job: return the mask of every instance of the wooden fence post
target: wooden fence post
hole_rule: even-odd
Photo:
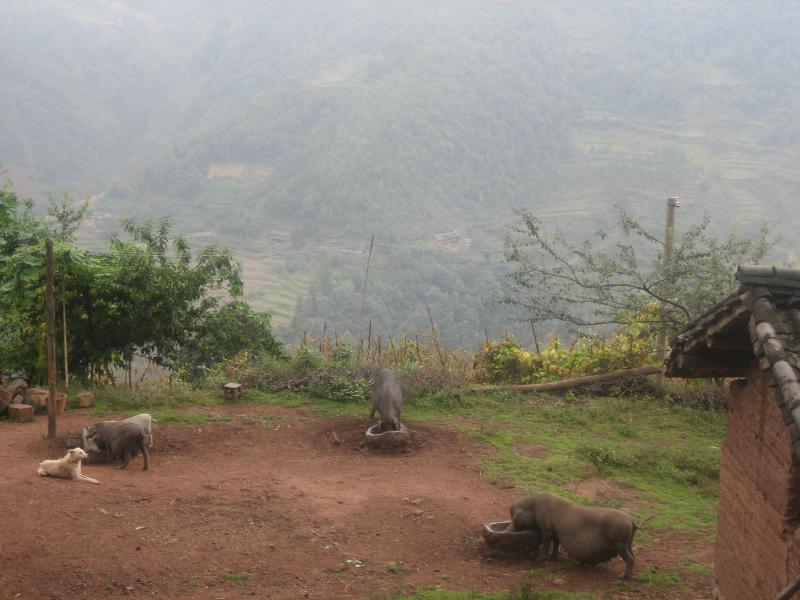
[[[55,316],[54,281],[53,244],[52,239],[46,239],[46,266],[47,270],[46,283],[46,302],[47,322],[46,335],[47,357],[48,387],[48,438],[52,439],[56,437],[57,431],[57,420],[56,381],[55,348]]]

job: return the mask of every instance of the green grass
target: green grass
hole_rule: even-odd
[[[247,573],[242,572],[240,573],[231,573],[224,575],[224,579],[228,581],[235,582],[243,582],[248,580],[252,576]]]
[[[713,569],[711,565],[699,563],[696,558],[687,555],[682,558],[681,567],[685,572],[692,574],[705,575],[709,575],[712,573]]]
[[[654,398],[604,398],[556,403],[503,394],[470,399],[461,409],[442,419],[497,447],[498,456],[484,465],[485,476],[516,482],[530,492],[553,492],[583,503],[587,500],[565,489],[567,485],[597,476],[627,490],[642,505],[640,518],[656,515],[650,526],[709,533],[714,530],[718,497],[719,450],[726,428],[726,416],[721,413],[675,406]],[[528,456],[516,449],[521,444],[545,445],[547,452],[543,457]]]
[[[130,390],[122,388],[96,388],[94,391],[96,402],[92,415],[102,417],[115,414],[127,417],[143,412],[149,412],[158,423],[194,423],[212,421],[227,421],[231,418],[213,411],[188,413],[181,409],[204,407],[211,408],[230,404],[218,390],[194,390],[184,386],[176,385],[162,388],[151,386]],[[293,407],[307,405],[313,401],[304,395],[286,391],[268,392],[257,390],[247,390],[240,402]]]
[[[634,581],[641,583],[653,589],[664,589],[680,583],[680,578],[678,575],[649,567],[633,577]]]
[[[391,596],[392,600],[600,600],[600,597],[592,594],[555,591],[546,591],[532,590],[529,586],[525,586],[517,591],[487,593],[452,591],[441,589],[417,589],[411,595]]]

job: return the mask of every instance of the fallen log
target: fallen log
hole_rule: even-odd
[[[501,385],[480,385],[469,388],[474,392],[483,392],[501,390],[527,392],[555,391],[595,384],[611,382],[649,375],[662,374],[662,366],[655,366],[621,370],[595,375],[591,375],[544,383],[515,385],[511,384]]]

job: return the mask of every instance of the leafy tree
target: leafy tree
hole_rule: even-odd
[[[171,238],[169,219],[162,219],[157,227],[150,221],[140,225],[128,220],[122,223],[131,240],[112,239],[106,252],[92,254],[86,265],[92,274],[85,292],[76,296],[75,313],[83,326],[83,351],[77,359],[84,371],[98,365],[107,369],[108,364],[129,365],[136,354],[162,366],[175,367],[181,348],[188,344],[195,329],[219,303],[225,293],[237,299],[243,292],[239,269],[230,251],[212,246],[206,247],[193,258],[187,243],[181,236]]]
[[[212,311],[207,312],[197,325],[189,338],[177,351],[175,361],[179,373],[189,381],[201,380],[207,374],[211,367],[235,356],[241,352],[247,352],[253,359],[268,356],[283,356],[282,344],[273,336],[270,313],[254,311],[248,304],[239,300],[233,300]]]
[[[42,379],[45,373],[44,238],[56,234],[55,253],[66,329],[71,333],[66,350],[71,358],[70,371],[82,378],[100,374],[113,379],[113,367],[129,367],[136,356],[185,372],[203,368],[246,349],[255,354],[281,354],[281,344],[273,337],[269,315],[252,311],[242,300],[243,289],[238,266],[229,250],[209,245],[193,256],[184,238],[172,235],[169,220],[139,224],[129,220],[122,223],[129,240],[113,238],[106,249],[95,253],[76,247],[71,239],[84,214],[86,205],[75,208],[66,199],[62,205],[52,204],[48,212],[55,221],[55,228],[33,215],[31,202],[20,203],[8,186],[0,191],[0,373],[17,373],[33,379]]]
[[[516,211],[522,222],[512,229],[506,240],[505,257],[511,267],[508,277],[509,288],[503,300],[526,310],[528,320],[537,321],[557,320],[577,329],[611,324],[626,325],[633,319],[647,324],[657,331],[674,333],[733,288],[736,266],[744,262],[759,262],[771,246],[765,225],[756,239],[742,239],[734,231],[719,240],[708,233],[709,217],[689,227],[675,243],[671,260],[665,261],[663,240],[648,231],[630,214],[618,207],[619,215],[613,237],[601,230],[583,242],[576,242],[563,232],[548,233],[541,221],[528,210],[520,209]]]
[[[89,207],[88,198],[79,204],[74,203],[66,192],[60,204],[50,197],[47,209],[47,213],[54,223],[54,231],[56,238],[65,241],[70,241],[74,240],[76,231],[85,217]]]
[[[45,278],[44,245],[45,227],[33,214],[31,201],[21,201],[12,190],[9,181],[0,191],[0,374],[36,371],[43,374],[45,365],[41,357],[45,353],[44,304],[43,283]]]
[[[64,376],[65,384],[69,385],[66,302],[67,297],[66,288],[66,275],[69,271],[67,262],[71,260],[70,249],[66,243],[74,241],[75,233],[83,220],[89,208],[89,203],[88,199],[77,205],[71,201],[69,194],[65,193],[61,203],[54,202],[51,195],[46,214],[55,222],[55,233],[58,240],[65,243],[64,251],[59,253],[59,261],[55,272],[61,275],[56,285],[60,285],[61,305],[61,322],[63,345]]]

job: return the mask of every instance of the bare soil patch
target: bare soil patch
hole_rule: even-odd
[[[532,567],[541,570],[533,585],[566,590],[609,592],[613,598],[707,598],[708,576],[697,575],[667,590],[653,591],[635,582],[621,589],[617,579],[624,565],[618,559],[595,568],[580,567],[566,560],[535,566],[529,557],[492,556],[481,539],[482,523],[507,519],[509,505],[524,492],[483,479],[480,464],[495,455],[491,448],[462,433],[431,424],[409,423],[413,438],[407,452],[373,453],[362,447],[366,419],[318,417],[311,408],[292,409],[247,404],[213,408],[231,421],[175,425],[155,424],[150,471],[143,471],[141,458],[134,459],[125,471],[102,464],[85,464],[84,473],[101,481],[101,486],[36,477],[38,461],[63,455],[66,441],[75,438],[83,426],[98,419],[74,411],[59,420],[60,440],[45,440],[46,418],[31,424],[0,423],[0,461],[5,468],[0,484],[0,598],[231,598],[374,598],[423,586],[489,591],[518,587]],[[708,545],[689,544],[674,534],[654,532],[654,539],[640,553],[637,570],[676,566],[688,553],[706,562]]]

